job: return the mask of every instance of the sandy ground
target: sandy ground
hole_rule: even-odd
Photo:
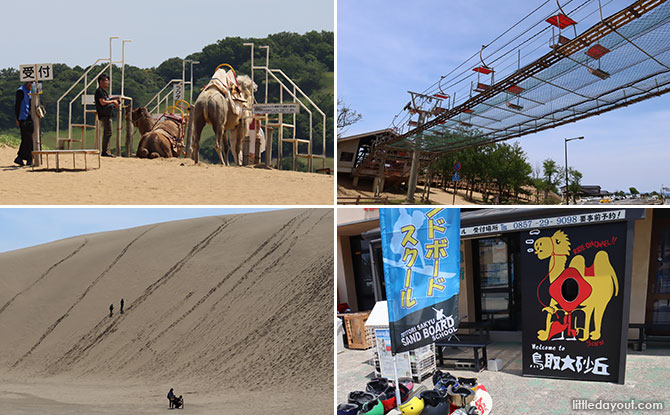
[[[330,412],[333,400],[333,208],[315,209],[291,209],[242,215],[218,216],[162,223],[117,231],[84,235],[0,254],[0,332],[12,335],[0,335],[0,413],[7,413],[153,413],[167,409],[166,394],[171,386],[184,397],[189,413],[309,414]],[[119,314],[120,298],[125,300],[125,314]],[[113,316],[108,315],[110,302],[115,305]],[[232,411],[221,410],[230,404]]]
[[[352,180],[348,178],[340,178],[338,182],[337,190],[338,198],[343,196],[348,197],[355,197],[360,195],[362,197],[373,197],[372,185],[371,181],[361,180],[356,188],[353,187]],[[432,188],[429,199],[432,204],[448,205],[452,204],[463,205],[484,204],[473,202],[465,198],[465,191],[459,189],[454,202],[453,188],[448,191],[444,191],[440,189]],[[396,203],[404,201],[406,197],[406,193],[401,194],[399,193],[383,192],[381,197],[388,197],[389,202],[395,201]],[[415,193],[415,199],[419,204],[423,190],[423,186],[419,184]],[[474,191],[473,196],[475,200],[481,201],[481,194]],[[352,203],[352,200],[342,200],[346,203]]]
[[[311,415],[315,413],[312,409],[314,398],[323,392],[316,390],[296,395],[290,392],[275,392],[271,391],[253,392],[232,389],[215,391],[175,390],[184,397],[185,407],[179,410],[169,410],[166,394],[171,385],[165,384],[162,388],[149,387],[145,384],[128,382],[110,383],[92,382],[80,383],[76,379],[64,378],[18,381],[14,379],[0,380],[0,403],[1,413],[21,415],[48,414],[66,415],[85,414],[133,415],[138,414],[162,414],[166,413],[216,415],[228,413],[277,415],[282,414]]]
[[[17,149],[0,145],[0,204],[144,204],[161,205],[214,204],[218,205],[247,204],[304,204],[333,204],[333,177],[321,174],[261,169],[248,167],[228,167],[203,163],[196,164],[190,159],[171,159],[101,158],[101,169],[82,171],[69,170],[54,172],[55,160],[53,154],[49,163],[51,170],[19,167],[13,163]],[[61,157],[61,168],[72,169],[72,157]],[[89,156],[88,165],[97,167],[97,157]],[[76,160],[77,167],[84,167],[83,156],[79,155]]]

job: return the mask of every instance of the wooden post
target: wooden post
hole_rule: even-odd
[[[273,137],[273,133],[274,131],[272,127],[268,127],[266,123],[266,138],[265,161],[265,165],[268,167],[272,167],[271,162],[272,157]]]
[[[117,124],[116,145],[116,157],[121,156],[121,139],[122,121],[123,117],[122,116],[122,107],[121,103],[118,107],[117,112],[118,113],[117,118]],[[110,89],[111,91],[111,87],[110,85]]]
[[[132,101],[126,108],[125,116],[126,138],[126,157],[132,157],[132,146],[133,148],[132,141]]]
[[[95,115],[95,149],[97,149],[100,153],[101,149],[101,137],[100,132],[101,128],[97,113]]]
[[[259,164],[260,162],[260,138],[258,132],[260,131],[261,125],[260,121],[258,121],[255,126],[256,127],[255,132],[254,151],[254,159],[253,163],[255,164]],[[267,149],[267,145],[266,143],[266,147]]]
[[[247,130],[247,135],[245,135],[242,139],[242,165],[245,166],[249,164],[250,164],[250,151],[251,147],[250,143],[251,139],[250,132],[252,130]],[[241,121],[246,123],[246,120]]]
[[[30,93],[31,98],[30,111],[30,115],[33,121],[33,133],[32,137],[33,143],[33,150],[41,151],[41,139],[40,135],[41,133],[40,118],[37,114],[37,109],[39,105],[39,91],[37,91],[38,86],[38,82],[36,79],[35,84],[35,89],[38,93]],[[39,167],[41,163],[41,154],[36,157],[32,157],[33,161],[33,166]],[[35,73],[37,73],[37,66],[35,66]]]

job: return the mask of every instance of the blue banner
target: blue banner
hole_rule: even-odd
[[[458,298],[460,278],[460,208],[381,208],[380,219],[385,282],[389,313],[392,353],[399,353],[415,349],[448,337],[455,332],[458,326]]]

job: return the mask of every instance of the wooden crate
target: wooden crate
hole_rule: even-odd
[[[367,349],[372,347],[372,342],[365,328],[365,323],[370,314],[370,310],[365,312],[339,314],[338,316],[344,318],[344,324],[347,336],[348,347],[352,349]]]

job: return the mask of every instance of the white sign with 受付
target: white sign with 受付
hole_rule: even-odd
[[[53,64],[34,64],[32,65],[20,65],[20,81],[22,82],[49,80],[53,80]]]

